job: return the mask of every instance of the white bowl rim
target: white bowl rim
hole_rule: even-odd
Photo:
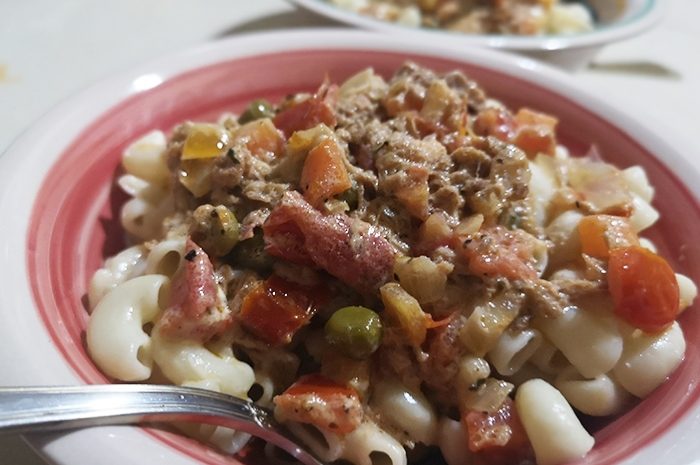
[[[365,29],[397,34],[419,35],[424,40],[458,43],[463,46],[483,46],[510,50],[527,51],[552,51],[598,47],[637,35],[650,28],[661,20],[668,8],[666,0],[647,0],[639,13],[630,18],[601,27],[595,28],[593,31],[569,35],[547,35],[531,37],[512,35],[473,35],[441,30],[434,30],[405,26],[380,20],[332,5],[325,0],[287,0],[291,3],[336,21]]]
[[[27,279],[26,238],[33,201],[52,162],[84,128],[98,116],[124,99],[147,89],[136,85],[144,75],[165,81],[184,72],[222,61],[284,51],[321,50],[365,50],[420,54],[469,63],[513,75],[551,90],[600,115],[635,138],[668,166],[674,166],[678,177],[696,198],[700,200],[699,172],[672,146],[654,135],[654,131],[631,115],[613,107],[592,92],[573,82],[570,75],[530,59],[476,48],[464,48],[458,45],[437,46],[420,40],[361,31],[315,29],[247,34],[205,44],[174,53],[118,74],[95,84],[56,106],[16,139],[0,158],[0,216],[14,220],[0,223],[0,263],[13,263],[14,267],[0,267],[0,278],[13,293],[0,292],[0,337],[11,350],[0,351],[0,368],[3,374],[2,384],[23,385],[74,385],[83,383],[58,352],[37,312],[15,310],[35,307]],[[193,465],[197,462],[147,435],[142,429],[134,427],[99,427],[58,434],[27,436],[28,442],[51,463],[62,465],[119,465],[152,461],[177,465]],[[700,432],[700,405],[684,416],[647,447],[626,458],[620,465],[647,463],[663,457],[665,462],[690,465],[696,457],[695,439]],[[25,357],[20,364],[17,359],[18,353]]]

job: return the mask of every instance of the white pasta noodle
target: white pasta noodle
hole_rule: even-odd
[[[656,246],[651,240],[646,238],[640,237],[639,240],[640,246],[649,250],[652,252],[657,253],[657,249],[658,250]]]
[[[697,287],[693,281],[685,275],[678,273],[675,274],[679,289],[679,301],[680,299],[679,308],[681,311],[684,310],[691,305],[696,298],[698,292]]]
[[[507,330],[502,334],[494,348],[488,353],[487,357],[498,373],[504,376],[511,376],[521,368],[525,362],[529,360],[539,347],[542,341],[542,336],[539,331],[532,329],[524,329],[522,330]]]
[[[668,329],[658,335],[649,335],[639,331],[634,331],[625,336],[623,354],[613,371],[616,379],[628,392],[640,398],[644,398],[665,381],[681,362],[684,356],[686,344],[682,331],[678,323],[674,322]]]
[[[467,389],[482,380],[486,379],[490,374],[490,368],[488,362],[482,358],[470,355],[465,355],[460,360],[458,364],[459,369],[458,373],[460,385],[462,389]]]
[[[462,422],[453,420],[447,417],[443,417],[439,422],[438,433],[438,445],[443,457],[448,465],[473,465],[472,455],[468,448],[466,439],[467,437],[467,432]]]
[[[548,383],[540,379],[533,379],[520,386],[516,394],[515,403],[517,411],[533,448],[538,465],[559,465],[583,457],[594,446],[594,440],[583,427],[570,406],[560,392]]]
[[[373,422],[365,421],[356,429],[345,437],[345,441],[341,457],[351,462],[356,465],[406,465],[407,461],[406,452],[399,442],[386,432],[381,429]]]
[[[159,238],[163,229],[163,220],[173,211],[173,201],[167,190],[147,183],[139,185],[135,182],[129,182],[130,187],[136,187],[132,190],[134,198],[126,202],[122,208],[121,215],[121,224],[127,232],[142,241]],[[120,177],[120,184],[123,188],[129,181],[139,178],[130,178],[131,174]]]
[[[180,265],[184,253],[185,245],[185,237],[172,239],[161,241],[151,248],[146,261],[146,273],[153,273],[162,274],[171,277],[174,275]]]
[[[592,379],[586,379],[579,374],[574,367],[569,367],[557,376],[554,385],[574,408],[585,414],[595,416],[606,416],[615,414],[620,412],[630,404],[631,396],[617,383],[608,375],[600,375]]]
[[[568,268],[561,268],[553,272],[547,279],[551,281],[564,280],[570,280],[585,279],[584,273],[581,269],[574,267]]]
[[[580,256],[581,252],[581,246],[580,239],[577,227],[583,216],[580,212],[573,210],[565,212],[558,216],[546,227],[545,232],[547,236],[552,242],[553,246],[550,252],[550,265],[555,267],[573,260]]]
[[[511,376],[506,379],[516,387],[528,381],[534,379],[542,379],[553,385],[556,374],[554,373],[545,373],[533,364],[528,362],[523,365],[520,369]],[[568,361],[566,366],[569,366]]]
[[[531,363],[544,373],[555,374],[560,372],[571,364],[557,347],[556,347],[546,340],[542,340],[537,349],[533,354],[529,361]]]
[[[123,381],[141,381],[149,378],[152,370],[152,339],[143,331],[143,325],[154,321],[161,309],[159,305],[159,296],[162,287],[168,284],[168,278],[160,275],[146,275],[129,280],[117,286],[105,295],[96,306],[88,323],[86,334],[87,346],[93,360],[108,375]]]
[[[533,266],[536,271],[538,276],[541,277],[544,273],[548,266],[549,262],[549,247],[548,242],[541,240],[533,241],[533,246],[532,253],[534,261]]]
[[[152,333],[152,351],[153,359],[167,378],[175,384],[182,385],[205,382],[208,389],[214,390],[245,399],[249,390],[255,380],[255,376],[251,367],[247,364],[236,359],[229,347],[227,351],[220,353],[214,353],[197,341],[167,338],[161,335],[157,324]]]
[[[529,162],[529,166],[531,174],[530,190],[528,196],[533,212],[533,216],[536,223],[541,226],[545,225],[548,218],[547,211],[550,202],[555,193],[557,186],[555,177],[550,165],[550,160],[545,159],[544,155],[538,155],[535,159]]]
[[[223,427],[217,427],[208,439],[212,443],[225,453],[233,455],[239,452],[251,439],[251,435],[247,433]]]
[[[126,172],[151,183],[162,186],[168,184],[170,175],[165,158],[166,138],[163,132],[154,130],[141,137],[125,149],[122,160]]]
[[[322,461],[327,463],[340,459],[343,452],[343,448],[348,446],[345,439],[335,433],[318,428],[310,424],[305,424],[293,422],[285,423],[287,427],[297,438],[310,449],[313,454]]]
[[[578,371],[586,377],[591,378],[606,373],[612,369],[620,358],[623,346],[622,338],[617,329],[617,322],[610,312],[600,311],[588,307],[582,308],[571,306],[566,308],[563,314],[556,318],[538,318],[535,323],[553,345],[557,347]]]
[[[88,298],[90,310],[92,310],[97,304],[111,289],[133,277],[143,274],[145,266],[146,247],[140,245],[136,245],[123,250],[116,255],[107,259],[102,268],[98,269],[92,276],[88,289]]]
[[[649,203],[636,194],[632,195],[633,203],[633,210],[632,214],[629,218],[630,225],[635,232],[639,232],[651,226],[659,219],[660,215],[658,211]]]
[[[649,203],[652,201],[654,194],[654,189],[649,182],[648,178],[644,169],[640,166],[633,166],[622,170],[622,177],[631,191],[645,201]]]
[[[434,443],[434,437],[437,425],[437,417],[429,401],[420,391],[413,391],[408,389],[396,380],[385,379],[375,384],[371,403],[386,423],[400,431],[405,431],[411,441],[430,445]]]

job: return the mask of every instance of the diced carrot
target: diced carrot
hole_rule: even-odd
[[[578,226],[578,230],[581,242],[582,253],[601,259],[608,258],[611,249],[635,245],[640,244],[637,235],[626,218],[608,215],[590,215],[581,219]]]
[[[334,139],[326,139],[310,150],[305,160],[301,175],[300,183],[306,200],[314,207],[319,208],[325,200],[350,188],[352,184],[346,168],[344,162],[342,149]]]

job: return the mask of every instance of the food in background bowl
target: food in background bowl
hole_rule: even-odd
[[[255,100],[241,116],[223,115],[217,123],[184,122],[167,138],[158,130],[137,141],[125,151],[120,185],[132,198],[121,208],[121,222],[136,244],[108,259],[91,281],[87,343],[91,356],[105,373],[122,381],[142,381],[164,376],[171,382],[217,390],[268,405],[322,460],[370,464],[378,453],[395,465],[407,463],[406,450],[420,444],[438,446],[449,465],[471,456],[485,464],[525,462],[535,456],[539,465],[561,463],[584,455],[594,444],[569,406],[591,416],[615,415],[659,386],[682,360],[686,341],[675,317],[694,300],[697,290],[689,278],[675,274],[650,241],[637,236],[659,218],[651,203],[653,192],[641,167],[618,170],[592,148],[586,157],[574,157],[557,141],[557,118],[525,107],[513,112],[460,72],[442,74],[408,63],[386,81],[368,68],[337,86],[325,81],[314,94],[293,94],[275,105]],[[248,437],[218,430],[214,440],[231,452],[240,449]]]
[[[428,25],[423,24],[430,15],[424,16],[414,2],[387,0],[380,4],[380,0],[289,0],[294,4],[334,20],[362,28],[386,32],[419,36],[424,42],[458,46],[480,46],[520,53],[555,64],[566,69],[575,69],[585,65],[605,46],[644,32],[660,20],[669,3],[658,0],[628,0],[624,1],[590,0],[575,2],[526,0],[522,2],[515,0],[484,2],[419,1],[418,5],[443,6],[460,18],[442,15],[445,21],[428,20]],[[357,9],[372,11],[390,20],[378,19],[370,14],[358,14]],[[589,27],[589,17],[594,18],[593,27]],[[450,27],[470,31],[466,34]],[[531,34],[516,34],[518,29]],[[449,5],[461,5],[456,10]]]
[[[406,1],[402,0],[329,0],[333,5],[381,20],[393,22],[406,26],[436,28],[471,34],[504,34],[527,35],[554,34],[571,34],[593,30],[594,20],[590,9],[582,3],[565,3],[558,0],[511,0],[489,1],[429,0]]]

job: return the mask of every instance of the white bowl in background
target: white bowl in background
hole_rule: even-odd
[[[605,45],[623,40],[642,33],[656,24],[663,16],[668,4],[668,0],[589,0],[590,4],[595,10],[599,20],[593,31],[569,35],[547,35],[535,36],[467,34],[446,30],[410,27],[377,19],[335,6],[328,0],[288,0],[300,7],[340,22],[362,28],[394,34],[411,34],[423,40],[454,45],[489,47],[522,54],[545,61],[566,69],[573,70],[586,66]]]

